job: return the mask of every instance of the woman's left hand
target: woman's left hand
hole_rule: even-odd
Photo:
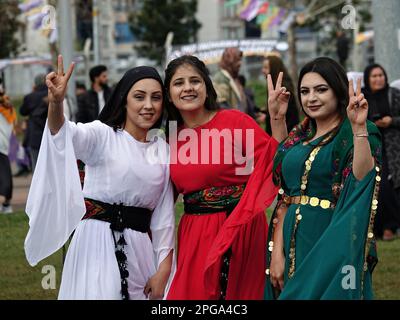
[[[158,300],[163,298],[165,289],[168,279],[169,274],[159,271],[156,273],[148,280],[144,289],[144,293],[147,298],[148,296],[150,300]]]
[[[347,115],[352,126],[352,127],[356,127],[365,126],[368,114],[368,103],[364,96],[361,92],[361,77],[357,81],[356,94],[354,93],[353,80],[349,80],[349,104],[347,108]]]

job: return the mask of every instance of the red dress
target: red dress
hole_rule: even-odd
[[[237,206],[227,219],[225,212],[198,215],[184,214],[181,219],[178,232],[177,269],[166,299],[193,300],[220,299],[220,275],[223,254],[230,248],[232,249],[226,293],[226,299],[232,300],[251,299],[263,299],[265,279],[267,236],[267,225],[265,210],[272,202],[277,194],[277,190],[272,181],[272,162],[278,144],[276,140],[268,136],[251,117],[239,111],[231,110],[220,110],[209,122],[192,130],[195,136],[182,141],[174,142],[170,137],[171,154],[178,153],[178,161],[171,157],[171,178],[178,192],[184,194],[212,187],[232,186],[247,183],[246,188]],[[209,144],[209,164],[205,164],[207,148],[204,147],[204,135],[202,140],[202,129],[218,129],[214,132],[223,132],[235,138],[230,141],[232,148],[240,151],[239,139],[241,142],[243,151],[239,154],[249,156],[250,150],[254,149],[254,157],[250,154],[249,158],[254,159],[254,169],[251,174],[237,175],[236,169],[246,167],[245,163],[238,165],[233,155],[229,155],[229,147],[223,143],[224,139],[221,139],[220,148],[211,152],[212,145],[211,138]],[[254,148],[246,148],[246,129],[254,134]],[[182,155],[192,156],[192,163],[188,162]],[[219,164],[211,164],[219,158]],[[197,158],[198,164],[194,163]]]

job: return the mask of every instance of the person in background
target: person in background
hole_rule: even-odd
[[[339,62],[346,71],[346,63],[349,53],[349,41],[345,34],[342,30],[339,29],[336,34],[336,51],[339,61]]]
[[[248,108],[247,101],[244,89],[239,80],[239,71],[241,66],[243,53],[237,47],[231,47],[224,50],[219,66],[219,70],[212,76],[213,85],[217,93],[217,103],[224,109],[235,109],[247,113]]]
[[[111,94],[112,90],[108,87],[108,74],[107,67],[103,65],[98,65],[90,69],[89,76],[92,84],[90,89],[85,93],[81,95],[78,95],[78,110],[76,114],[76,122],[86,123],[91,122],[97,119],[99,115]]]
[[[266,78],[270,73],[274,86],[280,72],[284,73],[283,74],[282,86],[285,87],[288,92],[290,92],[290,98],[286,115],[286,122],[288,133],[299,123],[299,109],[295,93],[294,85],[292,80],[283,62],[280,57],[273,55],[266,57],[263,62],[262,72]],[[270,122],[270,118],[268,113],[266,113],[266,118],[265,122],[266,126],[266,130],[268,134],[271,134]]]
[[[35,77],[34,82],[33,92],[25,96],[19,111],[22,116],[27,116],[26,145],[29,151],[31,160],[32,172],[34,171],[36,165],[44,128],[46,123],[48,107],[47,92],[47,87],[45,83],[46,74],[40,74]]]
[[[76,85],[76,96],[78,97],[82,96],[87,93],[87,91],[86,87],[83,83],[77,82]]]
[[[261,110],[256,105],[254,93],[252,89],[248,87],[246,87],[246,79],[244,75],[239,75],[238,78],[244,90],[246,96],[247,104],[247,114],[249,115],[258,122],[260,122],[260,119],[264,121],[265,121],[265,117],[263,117],[263,114]]]
[[[379,196],[379,203],[378,212],[376,217],[375,230],[376,235],[384,240],[391,240],[395,238],[395,234],[400,227],[400,91],[389,86],[388,81],[387,73],[381,65],[375,63],[368,66],[364,72],[364,85],[363,92],[370,106],[368,116],[369,120],[373,121],[379,129],[383,138],[382,149],[383,157],[381,190]]]
[[[0,83],[0,194],[4,199],[3,203],[0,204],[0,213],[7,214],[11,214],[13,211],[11,204],[13,189],[12,173],[8,153],[9,155],[10,140],[16,119],[16,113],[10,102],[9,98],[5,93]]]

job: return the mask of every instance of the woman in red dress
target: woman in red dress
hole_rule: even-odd
[[[278,143],[287,135],[285,123],[285,104],[270,111],[271,116],[272,138],[265,133],[251,117],[237,110],[220,110],[216,102],[216,95],[206,67],[202,61],[192,56],[183,56],[170,62],[166,70],[165,84],[168,92],[169,102],[169,140],[171,148],[171,177],[177,192],[184,195],[185,212],[181,219],[178,232],[178,247],[176,259],[176,270],[166,299],[191,300],[225,299],[229,300],[254,299],[263,299],[265,272],[267,225],[265,210],[275,198],[277,189],[272,182],[272,162]],[[284,88],[277,93],[280,101],[287,102],[289,95]],[[282,81],[281,75],[278,84]]]

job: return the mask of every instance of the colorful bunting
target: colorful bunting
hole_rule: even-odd
[[[287,11],[287,10],[283,8],[279,8],[278,11],[277,15],[274,17],[268,27],[271,27],[279,24],[282,20],[285,15],[286,15]]]
[[[24,1],[18,5],[19,9],[24,13],[29,12],[29,11],[38,7],[40,7],[44,4],[43,1],[44,0],[26,0]]]
[[[264,2],[260,7],[258,11],[259,16],[261,14],[266,14],[268,10],[269,6],[269,2]]]
[[[256,18],[256,23],[261,26],[259,27],[264,31],[271,27],[275,26],[279,26],[283,23],[286,23],[283,30],[287,29],[286,25],[294,16],[293,12],[288,13],[288,10],[275,5],[269,1],[261,0],[227,0],[223,2],[225,7],[231,7],[235,5],[241,4],[237,14],[242,20],[250,21]],[[289,16],[291,18],[288,20]]]
[[[262,22],[261,27],[262,30],[264,31],[268,29],[269,27],[269,26],[273,20],[278,14],[279,12],[279,8],[275,6],[270,6],[270,10],[268,12],[266,16],[266,19]]]

